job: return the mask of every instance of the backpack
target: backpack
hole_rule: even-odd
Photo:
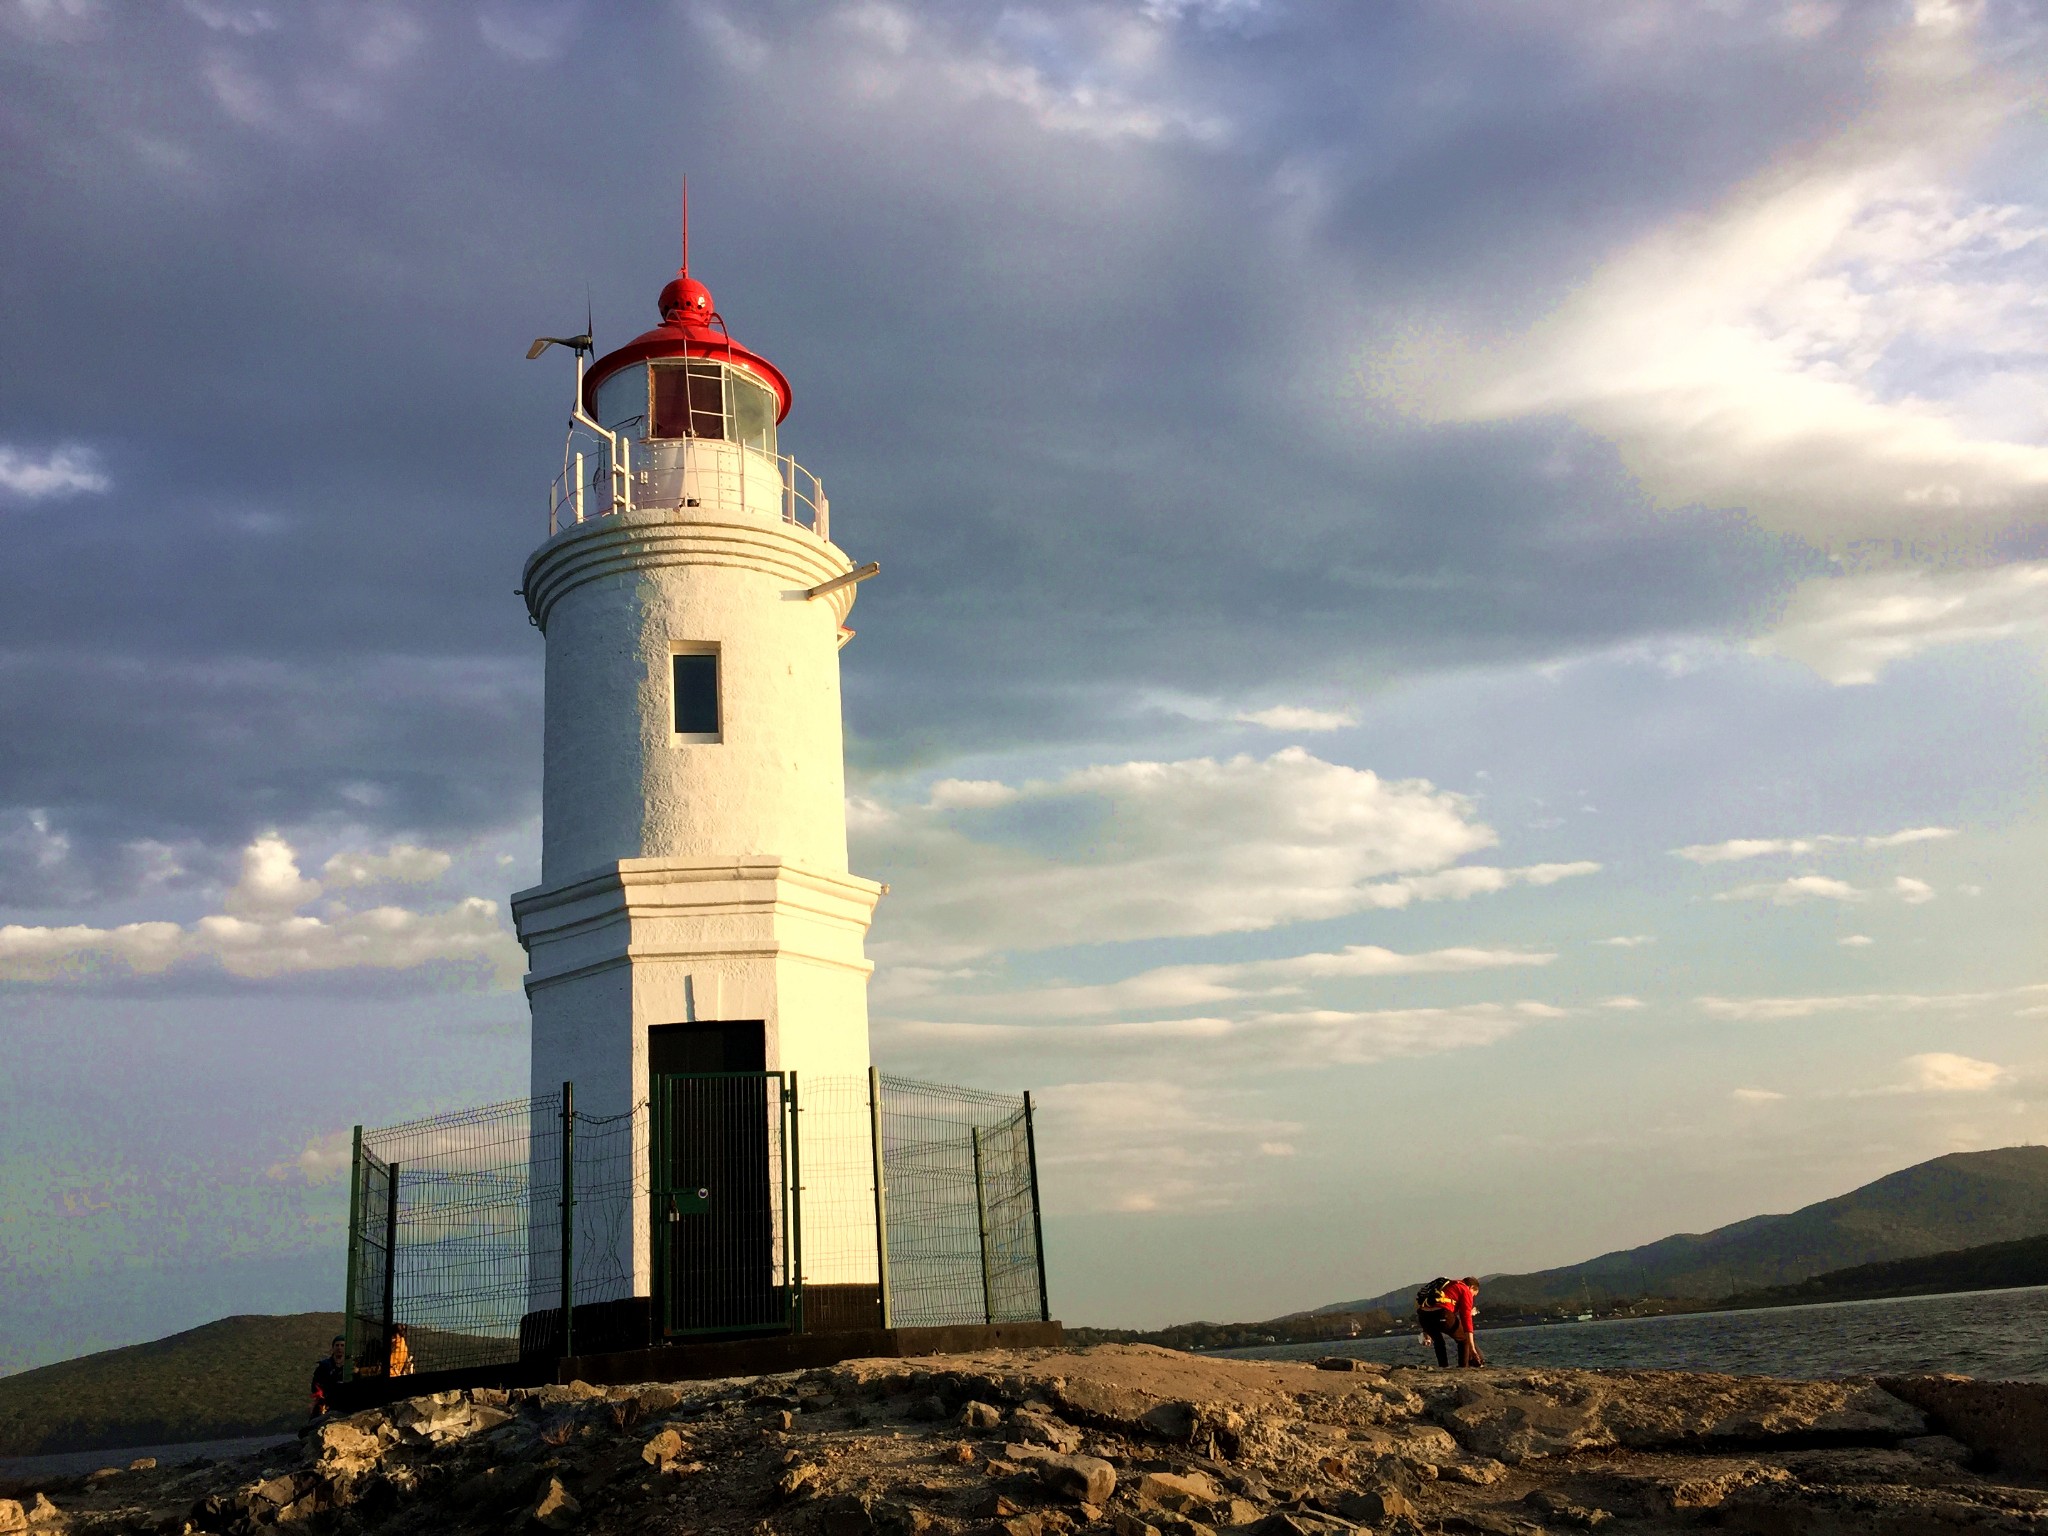
[[[1419,1322],[1425,1325],[1446,1321],[1453,1307],[1447,1289],[1451,1282],[1447,1277],[1435,1277],[1416,1292],[1416,1315]]]

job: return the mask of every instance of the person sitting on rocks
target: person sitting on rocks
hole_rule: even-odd
[[[311,1384],[311,1416],[317,1418],[329,1413],[330,1394],[343,1383],[346,1341],[344,1336],[336,1335],[331,1342],[330,1351],[317,1362],[313,1372]]]
[[[1466,1276],[1444,1288],[1452,1310],[1450,1333],[1457,1343],[1460,1368],[1475,1368],[1484,1366],[1486,1362],[1476,1342],[1476,1304],[1479,1282],[1476,1277]]]
[[[407,1324],[397,1323],[392,1326],[388,1358],[387,1374],[392,1377],[411,1374],[413,1369]]]

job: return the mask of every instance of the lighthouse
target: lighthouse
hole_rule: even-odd
[[[520,595],[546,646],[541,883],[512,897],[513,920],[528,957],[532,1085],[537,1096],[572,1082],[580,1115],[637,1117],[641,1185],[614,1225],[617,1268],[674,1333],[777,1325],[776,1296],[790,1290],[786,1250],[829,1219],[841,1226],[872,1199],[865,1177],[844,1199],[807,1176],[800,1211],[780,1159],[791,1087],[863,1077],[870,1067],[864,940],[882,887],[848,871],[839,657],[860,581],[869,574],[835,544],[829,504],[820,482],[781,450],[777,434],[791,407],[790,383],[772,362],[733,339],[706,286],[690,275],[686,240],[682,267],[660,292],[656,327],[593,361],[589,337],[552,338],[576,353],[577,378],[562,472],[550,494],[548,534],[526,561]],[[876,1277],[832,1274],[825,1256],[808,1265],[812,1282]]]

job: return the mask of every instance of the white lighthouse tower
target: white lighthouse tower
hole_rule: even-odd
[[[526,560],[522,596],[546,643],[542,884],[513,896],[512,913],[528,958],[534,1092],[573,1082],[579,1112],[621,1116],[649,1103],[651,1084],[677,1074],[784,1074],[844,1080],[870,1067],[864,939],[882,887],[848,872],[839,660],[862,569],[832,541],[828,504],[816,480],[777,450],[777,428],[790,408],[790,386],[774,364],[730,338],[705,286],[683,267],[659,294],[660,325],[590,364],[588,336],[565,341],[578,352],[578,388],[564,473],[551,499],[550,535]],[[637,1198],[616,1258],[643,1297],[659,1284],[669,1210]]]

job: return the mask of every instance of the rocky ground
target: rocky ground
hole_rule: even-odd
[[[508,1531],[815,1533],[821,1536],[1327,1536],[1350,1532],[1618,1532],[1923,1533],[2048,1531],[2048,1480],[2027,1425],[2003,1441],[2005,1462],[1946,1435],[1907,1399],[1964,1402],[1973,1385],[1949,1379],[1891,1382],[1801,1382],[1665,1372],[1456,1371],[1218,1360],[1141,1346],[1106,1347],[859,1362],[795,1375],[641,1387],[568,1386],[442,1394],[322,1423],[296,1447],[215,1465],[124,1468],[0,1493],[0,1533],[233,1532],[296,1524],[310,1533]],[[2040,1407],[2000,1391],[1999,1423]]]

